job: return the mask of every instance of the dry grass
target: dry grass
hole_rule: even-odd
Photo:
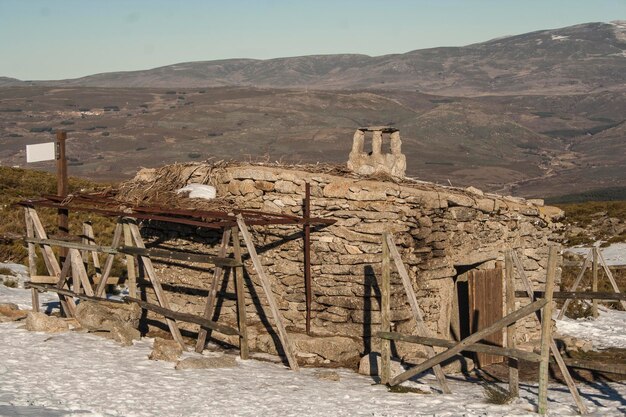
[[[495,384],[491,383],[484,383],[483,388],[486,402],[490,404],[504,405],[510,403],[515,397],[511,395],[508,391],[501,387]]]

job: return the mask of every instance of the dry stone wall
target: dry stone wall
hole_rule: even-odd
[[[505,248],[517,248],[527,273],[538,290],[544,280],[548,246],[554,233],[561,226],[557,221],[561,213],[558,209],[543,206],[542,202],[485,194],[473,188],[465,190],[448,188],[426,183],[398,183],[258,166],[234,166],[212,172],[209,166],[191,165],[180,174],[180,178],[189,183],[209,180],[217,189],[218,196],[233,197],[239,207],[288,214],[302,215],[305,181],[311,184],[312,216],[336,219],[336,224],[312,232],[312,337],[305,335],[305,308],[302,231],[295,226],[275,226],[252,229],[255,242],[289,331],[294,337],[299,360],[306,363],[329,362],[352,363],[361,354],[378,348],[378,340],[371,337],[380,327],[380,308],[381,232],[392,232],[410,276],[428,327],[440,336],[448,337],[455,280],[460,271],[469,267],[492,268],[497,260],[503,260]],[[158,270],[176,310],[202,314],[206,293],[213,277],[210,270],[186,269],[161,265]],[[249,291],[246,295],[252,349],[275,353],[279,349],[267,303],[249,259],[246,266]],[[197,231],[181,228],[163,229],[155,224],[143,226],[144,234],[160,239],[165,245],[206,250],[219,242],[219,236],[213,231]],[[415,324],[399,278],[393,268],[392,279],[392,321],[394,330],[414,334]],[[236,324],[232,279],[220,290],[228,296],[218,304],[219,320]],[[423,353],[418,346],[399,343],[396,350],[405,359],[420,357]],[[522,343],[535,335],[536,323],[529,318],[521,327],[518,337]],[[237,339],[214,335],[236,345]],[[150,174],[142,173],[137,177],[150,182]],[[192,324],[187,330],[197,331]],[[518,279],[517,289],[523,289]]]

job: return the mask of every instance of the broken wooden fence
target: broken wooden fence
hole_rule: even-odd
[[[536,300],[530,281],[526,276],[516,253],[508,250],[505,258],[506,302],[507,315],[501,319],[458,342],[447,341],[429,336],[407,272],[391,235],[386,232],[383,236],[383,253],[381,295],[381,314],[382,320],[381,331],[376,334],[381,340],[381,382],[395,386],[429,369],[440,369],[435,372],[444,392],[447,387],[441,366],[442,362],[463,351],[480,352],[504,356],[509,359],[509,391],[514,396],[519,394],[517,370],[517,359],[540,363],[538,411],[544,415],[547,411],[548,368],[551,359],[550,351],[561,371],[581,415],[588,412],[584,404],[552,337],[551,319],[541,320],[542,317],[551,317],[557,257],[557,247],[550,247],[544,297]],[[390,254],[402,279],[404,288],[407,295],[417,323],[418,336],[406,335],[390,331],[389,317],[390,313],[389,287],[390,283],[389,258]],[[390,379],[390,340],[421,344],[427,347],[430,357],[422,363]],[[515,347],[515,323],[525,317],[536,314],[541,323],[541,354],[520,350]],[[523,284],[526,295],[531,302],[515,311],[514,266]],[[478,343],[485,337],[506,328],[507,335],[507,348]],[[436,355],[433,346],[447,348]]]
[[[298,370],[295,354],[267,276],[261,263],[244,218],[241,214],[236,216],[236,226],[224,227],[218,257],[205,254],[181,252],[146,247],[134,218],[126,217],[118,218],[111,245],[103,246],[96,244],[90,225],[84,225],[82,242],[49,239],[35,209],[25,205],[26,236],[24,240],[28,246],[29,267],[31,274],[30,286],[32,293],[34,312],[39,310],[38,291],[52,291],[58,294],[64,313],[72,318],[76,313],[75,298],[96,301],[110,301],[105,296],[106,285],[119,283],[119,278],[110,276],[115,255],[126,256],[129,296],[123,297],[122,302],[138,304],[142,309],[163,315],[174,340],[186,351],[186,346],[179,329],[177,320],[201,325],[195,350],[200,352],[204,349],[208,329],[230,335],[239,335],[240,356],[246,360],[249,354],[247,334],[242,255],[239,239],[243,239],[267,299],[280,341],[291,369]],[[214,265],[215,270],[204,313],[200,316],[173,311],[153,265],[153,258],[196,262]],[[226,278],[226,268],[231,268],[235,283],[238,330],[210,320],[216,303],[218,282]],[[155,292],[157,305],[137,298],[137,268],[141,268]],[[49,275],[41,276],[36,274],[36,264],[38,247]],[[67,250],[67,255],[61,265],[53,250],[53,246]],[[95,272],[89,277],[87,265],[90,253]],[[226,256],[232,240],[233,259]],[[104,264],[101,268],[99,254],[107,255]]]

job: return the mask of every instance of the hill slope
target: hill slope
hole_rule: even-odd
[[[99,74],[71,80],[26,82],[0,80],[0,85],[87,86],[96,87],[174,87],[248,86],[273,88],[350,89],[388,89],[417,91],[449,95],[556,93],[575,93],[615,89],[623,90],[626,83],[626,22],[591,23],[551,30],[545,30],[497,39],[467,46],[425,49],[399,54],[371,57],[364,55],[320,55],[263,60],[241,59],[183,63],[148,70]]]

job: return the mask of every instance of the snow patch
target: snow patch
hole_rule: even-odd
[[[214,186],[203,184],[190,183],[184,187],[177,190],[176,193],[178,194],[185,193],[189,193],[188,196],[190,198],[197,198],[210,200],[216,198],[216,189]]]
[[[569,38],[569,36],[561,35],[551,35],[551,39],[554,41],[561,41],[568,40]]]
[[[626,348],[626,312],[614,310],[599,306],[599,314],[598,318],[572,319],[566,317],[562,320],[557,320],[557,330],[561,334],[591,341],[594,348],[598,350],[610,348]]]
[[[604,248],[600,248],[600,251],[606,262],[608,266],[621,265],[626,265],[626,243],[614,243],[609,246]],[[579,255],[585,256],[589,253],[590,249],[589,247],[573,247],[565,250],[565,252],[571,253]]]

